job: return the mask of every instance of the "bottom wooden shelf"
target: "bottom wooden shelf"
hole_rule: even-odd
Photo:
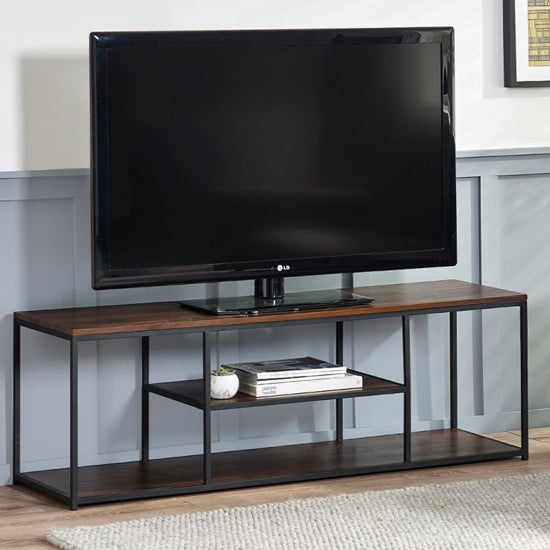
[[[135,462],[79,467],[79,481],[78,503],[83,504],[207,491],[240,487],[351,475],[365,473],[415,468],[521,456],[521,448],[467,432],[452,429],[412,433],[411,442],[411,463],[403,463],[403,434],[323,442],[212,454],[212,482],[205,486],[203,482],[203,455]],[[28,472],[18,475],[16,481],[51,493],[65,500],[69,495],[69,468],[52,470]]]

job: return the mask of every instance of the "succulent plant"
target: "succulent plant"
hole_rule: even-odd
[[[235,374],[235,370],[234,369],[223,366],[222,366],[217,369],[218,370],[211,371],[211,375],[218,376],[224,376],[228,375]]]

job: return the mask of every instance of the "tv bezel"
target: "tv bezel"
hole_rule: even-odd
[[[453,93],[454,77],[454,30],[450,27],[428,28],[327,29],[285,30],[97,32],[90,33],[91,174],[92,210],[92,287],[97,290],[103,289],[213,282],[340,273],[349,273],[456,265],[457,258],[456,231],[456,191]],[[109,166],[109,147],[108,106],[106,98],[106,66],[108,50],[119,47],[139,47],[145,43],[149,45],[251,45],[325,45],[333,43],[365,44],[374,43],[410,44],[421,43],[439,43],[441,48],[441,98],[442,174],[444,222],[443,247],[438,249],[398,252],[360,254],[347,256],[296,258],[275,258],[271,260],[199,265],[174,266],[120,270],[112,269],[109,262],[108,213]]]

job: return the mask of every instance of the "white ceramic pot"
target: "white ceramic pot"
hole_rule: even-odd
[[[239,386],[239,379],[237,374],[230,374],[226,375],[210,375],[210,393],[212,398],[217,399],[226,399],[234,397],[238,390]]]

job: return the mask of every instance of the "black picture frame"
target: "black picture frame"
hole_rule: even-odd
[[[518,5],[519,0],[503,0],[503,35],[504,57],[504,87],[546,87],[550,86],[550,79],[525,78],[525,73],[532,72],[534,76],[537,71],[537,67],[528,67],[527,60],[523,62],[523,56],[518,56],[517,38],[523,34],[521,30],[518,31],[518,24],[517,9],[523,6],[527,7],[528,2],[524,0]],[[547,72],[550,74],[550,65]]]

